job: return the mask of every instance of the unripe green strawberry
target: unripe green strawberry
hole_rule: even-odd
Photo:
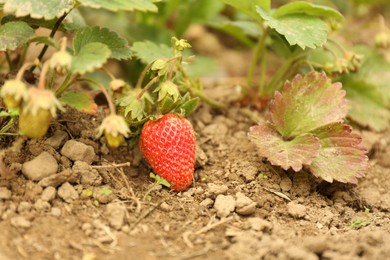
[[[26,84],[21,81],[17,79],[13,79],[11,80],[7,80],[4,84],[0,90],[0,95],[3,99],[4,102],[8,109],[9,108],[15,108],[19,106],[22,101],[26,100],[28,92]]]
[[[139,142],[139,147],[145,158],[155,173],[166,180],[172,185],[169,187],[176,191],[181,191],[185,190],[189,187],[193,180],[195,156],[195,136],[193,128],[191,124],[187,119],[179,117],[173,114],[167,114],[156,121],[148,121],[143,127]]]
[[[129,136],[130,134],[130,130],[125,120],[122,116],[111,114],[105,118],[100,126],[99,125],[98,132],[98,136],[102,135],[104,133],[105,136],[107,141],[110,147],[116,148],[118,147],[124,142],[124,138]]]
[[[28,137],[33,138],[39,138],[43,137],[46,133],[48,129],[50,123],[52,119],[56,117],[56,113],[57,109],[64,110],[61,104],[55,96],[53,92],[49,90],[32,87],[29,89],[27,101],[23,104],[19,118],[19,129],[22,134]]]

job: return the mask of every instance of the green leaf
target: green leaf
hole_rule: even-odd
[[[65,93],[60,97],[60,101],[82,112],[90,114],[96,114],[98,110],[98,107],[91,96],[87,93],[80,92],[69,91]]]
[[[286,15],[295,14],[305,14],[313,16],[328,18],[338,22],[343,22],[344,18],[342,14],[336,10],[330,7],[320,5],[312,4],[307,2],[299,1],[293,1],[295,2],[288,3],[279,7],[275,11],[272,15],[275,18],[279,18]]]
[[[135,42],[131,48],[131,50],[137,58],[141,60],[144,64],[148,64],[158,59],[162,59],[171,57],[173,55],[172,53],[172,49],[166,45],[162,44],[158,45],[150,41],[143,41],[139,42]]]
[[[97,26],[93,27],[86,27],[77,32],[74,41],[74,47],[76,54],[86,45],[93,42],[96,42],[104,44],[111,50],[111,57],[118,60],[131,58],[131,52],[127,40],[118,36],[118,34],[106,28],[101,28]]]
[[[314,175],[323,179],[329,182],[333,182],[333,180],[346,183],[357,183],[358,179],[359,178],[363,177],[368,167],[368,158],[366,154],[366,148],[361,145],[361,135],[352,132],[351,126],[340,123],[334,123],[311,132],[320,139],[321,147],[319,155],[315,158],[310,166],[310,170]]]
[[[199,103],[199,97],[197,97],[187,100],[178,106],[175,111],[178,113],[180,113],[184,112],[184,115],[187,116],[194,111],[197,107]]]
[[[320,18],[304,14],[294,14],[286,15],[276,18],[273,17],[263,10],[261,7],[257,6],[257,11],[259,15],[263,18],[268,26],[276,30],[280,34],[284,36],[290,45],[297,45],[304,49],[307,47],[314,49],[319,46],[321,46],[326,42],[327,38],[327,24],[323,21]]]
[[[274,165],[282,167],[285,171],[291,167],[294,171],[298,171],[302,169],[303,165],[309,165],[316,156],[317,156],[320,149],[320,144],[318,139],[312,134],[303,134],[298,136],[291,140],[284,140],[278,133],[270,123],[260,123],[259,124],[250,128],[249,133],[249,137],[253,143],[257,146],[259,155],[266,158]]]
[[[346,90],[350,108],[348,115],[352,120],[363,126],[368,127],[376,131],[380,131],[384,130],[389,126],[390,118],[390,112],[386,103],[384,97],[378,89],[378,88],[364,81],[348,80],[343,80],[344,89]]]
[[[341,83],[332,83],[325,73],[312,72],[304,76],[298,75],[291,82],[287,81],[284,86],[281,92],[276,91],[274,98],[271,102],[270,107],[271,117],[271,121],[275,126],[276,130],[285,138],[291,138],[311,131],[327,124],[343,120],[347,113],[347,103],[345,99],[345,92],[342,88]]]
[[[157,12],[157,7],[153,2],[155,1],[149,0],[80,0],[78,1],[82,4],[81,5],[99,9],[106,9],[115,12],[122,10],[127,11],[135,11],[133,10],[146,11]]]
[[[104,44],[97,42],[91,42],[83,46],[73,58],[72,60],[71,71],[74,73],[84,74],[88,72],[91,72],[96,69],[102,67],[105,62],[107,61],[111,54],[110,49]]]
[[[260,7],[267,12],[270,12],[271,2],[270,0],[222,0],[224,3],[232,6],[250,17],[259,22],[262,22],[262,20],[259,16],[256,11],[256,6]]]
[[[244,44],[252,48],[255,44],[253,40],[250,37],[257,39],[261,36],[261,31],[259,27],[258,23],[250,21],[223,21],[220,20],[213,22],[209,25],[223,32],[232,36],[243,43]]]
[[[29,16],[35,19],[39,19],[43,18],[47,20],[60,17],[64,14],[70,11],[74,8],[75,1],[71,0],[0,0],[0,3],[4,3],[4,12],[13,14],[17,17]]]
[[[172,186],[171,185],[168,181],[158,175],[157,175],[152,172],[150,172],[149,176],[153,179],[154,179],[157,184],[162,185],[168,187]]]
[[[175,103],[176,103],[171,96],[166,96],[159,104],[159,109],[162,114],[164,114],[168,113],[173,109],[175,108]]]
[[[9,22],[5,24],[0,26],[0,51],[13,50],[26,44],[35,34],[34,30],[26,23],[19,21],[14,22]]]
[[[47,36],[35,36],[37,37],[30,38],[28,41],[28,43],[33,43],[42,44],[46,45],[51,46],[57,49],[59,48],[59,44],[52,38]]]

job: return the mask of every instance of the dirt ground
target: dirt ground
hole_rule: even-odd
[[[242,109],[232,106],[225,112],[213,110],[204,104],[190,117],[197,134],[197,158],[194,184],[185,192],[177,193],[153,184],[147,166],[136,149],[125,147],[115,150],[108,149],[103,139],[96,141],[94,130],[102,118],[69,111],[53,124],[47,137],[41,140],[18,139],[1,153],[8,171],[1,165],[2,175],[0,182],[0,259],[81,259],[85,260],[102,259],[390,259],[390,137],[389,132],[378,134],[367,131],[362,133],[370,152],[370,169],[358,185],[332,184],[320,181],[304,170],[298,173],[286,172],[270,165],[257,155],[255,147],[249,141],[247,135],[248,128],[254,124],[251,118],[258,115],[249,114]],[[78,148],[65,150],[64,146],[89,148],[80,156]],[[54,167],[54,172],[39,177],[39,172]],[[128,161],[132,166],[125,166]]]

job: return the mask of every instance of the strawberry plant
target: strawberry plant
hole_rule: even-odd
[[[280,166],[285,170],[291,168],[295,171],[300,171],[304,166],[313,174],[329,182],[333,181],[357,183],[358,178],[363,177],[368,164],[368,159],[366,155],[366,149],[361,143],[360,135],[352,132],[352,127],[342,122],[347,113],[347,103],[345,99],[345,93],[340,83],[334,83],[323,73],[313,72],[303,76],[297,74],[291,82],[287,81],[281,91],[276,91],[274,98],[271,102],[268,120],[250,128],[249,136],[259,149],[259,155],[266,158],[274,165]]]

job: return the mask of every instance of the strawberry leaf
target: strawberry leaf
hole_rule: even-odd
[[[326,77],[325,73],[312,72],[304,76],[298,75],[291,82],[287,81],[284,86],[281,93],[276,90],[274,100],[270,103],[271,121],[277,130],[283,137],[288,139],[311,131],[315,129],[333,122],[341,121],[347,115],[347,106],[345,98],[345,93],[340,83],[336,83],[332,84],[330,79]]]
[[[320,144],[318,139],[314,135],[309,133],[300,135],[291,140],[284,140],[278,133],[270,123],[260,123],[259,124],[250,128],[249,135],[251,141],[255,143],[258,148],[259,155],[266,158],[274,165],[279,166],[286,170],[291,167],[294,171],[298,171],[302,169],[303,165],[309,165],[316,156],[317,156],[320,149]]]
[[[142,41],[138,42],[135,42],[131,48],[132,51],[137,58],[141,60],[144,64],[148,64],[158,59],[168,58],[172,56],[172,52],[171,48],[166,45],[162,44],[158,45],[152,42],[148,41]]]
[[[101,8],[109,10],[115,12],[120,10],[129,11],[137,10],[142,11],[148,11],[157,12],[157,7],[153,2],[155,1],[149,0],[125,0],[127,1],[119,0],[79,0],[79,1],[82,5],[87,6],[94,8],[101,9]]]
[[[260,6],[260,7],[268,12],[270,9],[271,5],[271,1],[269,0],[248,0],[244,1],[240,0],[222,0],[224,3],[232,6],[250,17],[260,22],[262,21],[262,20],[256,12],[255,6]]]
[[[120,37],[117,33],[110,30],[106,28],[101,28],[97,26],[93,27],[86,27],[77,32],[74,41],[74,47],[76,54],[86,45],[93,42],[103,43],[110,49],[112,58],[120,60],[123,59],[130,59],[132,54],[128,45],[128,41]]]
[[[102,67],[105,62],[107,61],[111,54],[110,49],[104,44],[97,42],[92,42],[83,46],[79,51],[76,56],[73,57],[70,71],[71,70],[74,73],[84,74],[88,72],[91,72],[96,69]]]
[[[259,15],[264,19],[267,25],[275,30],[280,34],[284,36],[290,45],[297,45],[304,49],[307,47],[314,49],[317,47],[321,46],[326,42],[327,38],[327,25],[324,21],[317,17],[305,14],[289,14],[278,17],[277,18],[273,17],[265,11],[258,5],[256,9]]]
[[[82,112],[90,114],[96,114],[98,109],[97,105],[89,94],[80,92],[79,92],[70,91],[65,93],[60,97],[60,101]]]
[[[358,179],[359,178],[363,177],[368,165],[368,158],[366,155],[366,148],[361,145],[361,136],[356,133],[352,133],[352,128],[348,125],[340,123],[334,123],[315,130],[312,133],[320,139],[321,147],[319,154],[313,161],[309,168],[314,175],[323,179],[329,182],[333,182],[333,180],[346,183],[357,183]]]
[[[5,24],[0,26],[0,51],[13,50],[26,44],[35,34],[34,30],[26,23],[19,21],[14,22],[9,22]]]
[[[58,18],[67,12],[71,11],[74,7],[75,1],[71,0],[0,0],[0,3],[4,3],[4,12],[13,14],[17,17],[29,16],[35,19],[42,19],[49,20],[54,18]]]

